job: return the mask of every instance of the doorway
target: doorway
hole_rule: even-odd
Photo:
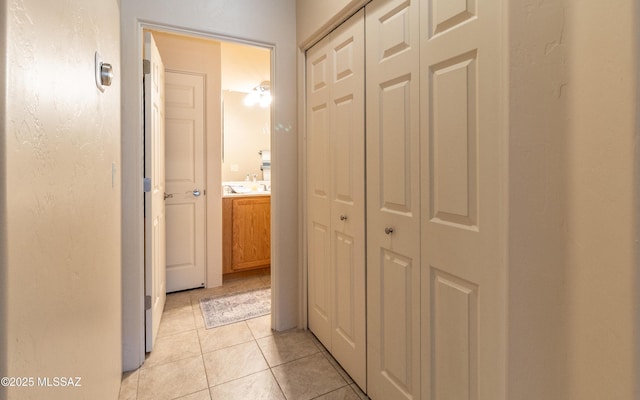
[[[152,31],[166,67],[166,157],[167,293],[199,287],[215,287],[222,284],[222,272],[228,272],[223,265],[225,251],[220,249],[224,230],[222,224],[226,217],[221,215],[222,201],[219,194],[224,181],[227,187],[242,185],[253,195],[270,196],[270,148],[271,134],[270,105],[258,102],[255,106],[244,104],[244,110],[222,99],[248,98],[271,80],[271,49],[202,37],[195,35],[155,28]],[[265,243],[270,244],[270,230],[267,224]],[[270,267],[270,254],[268,259],[262,266]],[[266,209],[267,218],[270,219],[270,209]],[[227,120],[236,121],[232,126]]]
[[[143,142],[141,138],[143,94],[140,78],[143,73],[143,64],[139,61],[142,50],[142,31],[146,28],[185,34],[203,38],[249,44],[271,49],[271,86],[276,98],[272,106],[272,169],[271,216],[272,230],[271,257],[274,267],[271,272],[273,288],[272,327],[278,331],[299,326],[301,297],[298,290],[301,240],[298,235],[300,170],[298,166],[297,87],[295,71],[297,51],[294,18],[296,9],[289,3],[276,4],[256,3],[228,7],[198,0],[190,8],[176,3],[158,4],[145,0],[123,4],[121,11],[121,65],[122,123],[122,210],[123,218],[122,241],[123,331],[123,366],[125,370],[136,369],[144,360],[144,270],[140,267],[144,264],[143,221],[144,206],[143,156]],[[207,276],[206,286],[215,287],[214,277],[221,275],[220,270]],[[221,198],[222,187],[208,186],[207,197],[214,192]],[[220,154],[220,142],[206,144]],[[208,207],[208,220],[212,220],[211,209]],[[270,15],[270,23],[265,23],[265,15]],[[206,241],[213,242],[210,233]],[[213,241],[221,241],[221,231],[220,236]]]

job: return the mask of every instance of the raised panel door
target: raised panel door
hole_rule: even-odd
[[[330,164],[330,73],[331,69],[330,48],[327,40],[320,42],[306,52],[306,60],[307,82],[306,86],[307,106],[306,152],[307,166],[307,244],[308,254],[307,265],[308,287],[308,325],[310,329],[326,347],[330,349],[331,337],[331,292],[330,281],[331,239],[330,226],[331,222],[330,175],[326,172]]]
[[[152,351],[157,336],[166,298],[166,274],[165,265],[166,241],[165,236],[166,230],[164,199],[165,182],[164,147],[165,134],[164,127],[164,66],[152,34],[147,32],[145,36],[144,57],[149,66],[149,72],[144,76],[145,96],[145,132],[145,179],[150,180],[150,186],[145,194],[145,294],[150,300],[145,313],[146,352]]]
[[[364,18],[362,10],[348,20],[307,52],[307,186],[308,284],[308,303],[309,327],[360,387],[366,387],[365,239],[364,138]]]
[[[165,202],[167,227],[166,274],[167,278],[167,292],[203,287],[205,283],[206,255],[206,223],[205,184],[205,112],[204,75],[178,71],[165,71],[165,90],[166,94],[165,111],[166,149],[165,153],[166,169],[166,190],[168,196]]]
[[[365,213],[365,113],[364,26],[364,14],[361,10],[332,33],[330,49],[332,59],[330,103],[331,117],[330,141],[331,147],[331,216],[331,291],[333,300],[331,350],[332,355],[361,387],[366,388],[366,342]]]
[[[504,73],[501,59],[502,35],[501,31],[502,3],[496,0],[421,0],[420,72],[421,76],[421,122],[422,196],[423,201],[421,226],[422,232],[422,363],[423,399],[438,400],[499,400],[505,398],[506,294],[506,272],[504,252],[506,209],[506,190],[503,186],[506,138],[501,107]]]
[[[367,359],[368,379],[367,394],[373,399],[420,399],[420,210],[419,48],[418,1],[373,1],[366,6],[366,60],[367,80],[366,84],[367,218]]]

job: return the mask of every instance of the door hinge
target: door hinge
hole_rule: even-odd
[[[143,183],[143,188],[144,192],[151,192],[151,179],[149,178],[144,178]]]
[[[147,310],[151,309],[152,299],[150,295],[146,295],[145,298],[145,310]]]
[[[146,74],[150,74],[151,72],[151,64],[150,60],[143,59],[143,73]]]

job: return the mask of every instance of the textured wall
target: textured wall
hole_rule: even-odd
[[[637,398],[638,342],[636,214],[638,182],[635,167],[637,88],[637,11],[633,0],[625,0],[612,3],[563,0],[535,1],[520,0],[509,4],[509,117],[510,121],[509,220],[509,399],[581,400],[612,399],[630,400]]]
[[[3,139],[5,169],[0,180],[6,183],[3,192],[6,202],[3,219],[6,236],[2,248],[5,278],[0,289],[6,311],[0,326],[8,343],[2,358],[6,358],[6,375],[16,377],[81,377],[82,388],[8,388],[6,399],[58,399],[117,398],[121,374],[120,223],[120,165],[119,10],[116,1],[75,0],[55,4],[41,0],[9,0],[1,6],[7,9],[7,90],[6,117],[3,121]],[[94,83],[94,53],[97,49],[106,61],[113,64],[116,75],[114,85],[101,94]]]

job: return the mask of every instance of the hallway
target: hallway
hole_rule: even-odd
[[[359,400],[367,398],[309,331],[296,330],[274,333],[270,328],[270,315],[207,330],[204,325],[199,303],[200,298],[213,297],[270,286],[270,276],[259,276],[225,283],[222,287],[210,289],[197,289],[168,295],[156,347],[141,368],[123,375],[119,400],[170,400],[261,399],[302,400],[311,399],[338,400]]]

